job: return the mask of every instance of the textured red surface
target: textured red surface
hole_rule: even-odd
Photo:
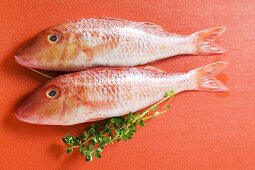
[[[192,0],[187,3],[183,0],[163,0],[159,1],[151,0],[144,1],[128,0],[110,0],[106,1],[98,0],[89,1],[47,0],[43,1],[31,0],[22,1],[0,0],[0,95],[1,99],[0,112],[0,169],[113,169],[202,169],[229,169],[244,170],[255,169],[255,76],[255,52],[254,48],[255,42],[255,0],[242,0],[238,1],[228,0],[223,1],[207,0]],[[54,24],[84,17],[97,17],[104,16],[157,23],[171,32],[186,34],[203,29],[218,26],[227,26],[227,31],[221,38],[219,43],[226,48],[228,52],[222,55],[214,56],[184,56],[167,59],[151,64],[170,72],[185,71],[219,60],[225,60],[231,62],[224,79],[231,92],[225,93],[188,92],[177,95],[172,103],[173,107],[170,112],[149,122],[146,127],[140,129],[131,141],[117,143],[106,148],[101,159],[85,163],[82,157],[77,153],[70,155],[65,154],[61,138],[68,132],[80,133],[86,124],[66,127],[30,125],[19,121],[14,117],[15,108],[22,98],[40,84],[46,81],[46,79],[20,66],[14,61],[13,56],[17,46],[39,31]]]

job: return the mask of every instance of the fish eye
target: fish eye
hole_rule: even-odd
[[[48,38],[48,42],[51,44],[57,44],[60,40],[60,36],[56,34],[49,34],[47,38]]]
[[[54,97],[55,96],[57,92],[55,90],[51,90],[48,94],[49,96]]]
[[[47,98],[52,99],[56,99],[59,95],[59,90],[56,88],[52,88],[48,90],[47,89],[46,94]]]

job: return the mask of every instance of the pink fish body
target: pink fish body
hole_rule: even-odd
[[[225,27],[217,27],[197,32],[190,35],[181,35],[168,33],[159,26],[151,23],[139,22],[135,22],[126,20],[114,19],[97,19],[89,18],[73,22],[69,22],[57,25],[47,29],[41,32],[22,46],[18,51],[15,57],[18,63],[27,67],[47,70],[70,71],[77,71],[84,70],[89,67],[104,66],[116,67],[117,66],[133,66],[140,65],[168,57],[183,54],[197,54],[201,55],[216,54],[224,52],[223,48],[214,43],[216,37],[220,35],[225,31]]]
[[[132,68],[101,68],[95,69],[63,75],[53,79],[36,89],[19,107],[16,114],[17,118],[23,121],[35,124],[62,125],[70,125],[118,116],[124,115],[130,112],[135,112],[148,106],[162,99],[165,93],[173,89],[176,94],[183,91],[190,90],[221,91],[227,90],[226,86],[216,79],[215,75],[223,71],[227,64],[226,62],[216,62],[209,65],[192,70],[184,74],[170,74],[152,67]]]

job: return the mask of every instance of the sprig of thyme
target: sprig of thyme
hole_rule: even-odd
[[[144,126],[144,121],[158,116],[168,111],[171,106],[169,104],[173,97],[174,93],[175,92],[172,91],[165,93],[164,98],[141,113],[129,113],[128,116],[113,117],[105,121],[103,125],[100,125],[96,123],[91,124],[88,128],[85,129],[82,135],[74,137],[74,136],[68,133],[64,139],[63,137],[63,142],[67,145],[66,152],[71,153],[75,149],[79,149],[81,155],[84,155],[86,161],[92,161],[93,158],[101,158],[102,150],[103,152],[104,147],[116,141],[118,142],[122,140],[125,141],[132,139],[133,134],[136,132],[138,126]],[[161,111],[158,110],[158,107],[160,104],[169,99],[169,100]]]

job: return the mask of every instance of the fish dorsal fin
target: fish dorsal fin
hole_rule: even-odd
[[[98,72],[96,73],[103,72],[107,72],[111,71],[109,72],[114,71],[122,71],[134,68],[135,67],[95,67],[97,68],[92,68],[85,71],[86,72]]]
[[[112,72],[112,70],[115,71],[120,71],[133,69],[137,70],[135,69],[142,69],[146,70],[159,72],[166,73],[166,71],[160,69],[152,66],[140,66],[136,67],[103,67],[93,68],[89,70],[86,71],[95,71],[97,72],[104,71],[108,70],[107,71],[111,70]]]
[[[154,23],[148,22],[139,22],[131,21],[123,19],[120,19],[108,17],[100,17],[95,19],[99,19],[120,22],[125,25],[128,26],[134,27],[135,28],[144,30],[144,31],[155,35],[164,36],[168,36],[173,34],[166,31],[160,26]]]
[[[149,33],[161,36],[171,36],[169,35],[171,34],[166,31],[160,26],[156,24],[148,22],[139,22],[136,24],[139,24],[140,28],[141,28],[145,29],[143,30]]]
[[[123,19],[114,18],[110,17],[98,17],[96,18],[90,18],[93,19],[106,20],[118,21],[123,22],[131,22],[131,21]]]
[[[147,70],[160,72],[165,73],[167,72],[165,71],[160,69],[152,66],[144,66],[146,67],[142,67]]]

